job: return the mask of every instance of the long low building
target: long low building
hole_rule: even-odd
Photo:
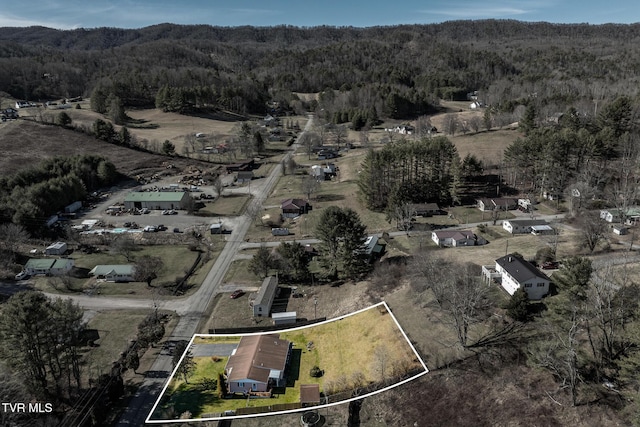
[[[124,205],[126,209],[144,209],[142,208],[161,210],[180,209],[184,209],[190,196],[188,192],[157,191],[152,192],[132,192],[127,195],[124,201]]]
[[[546,226],[545,230],[549,229],[553,230],[549,225],[546,220],[516,219],[509,220],[504,220],[502,223],[504,229],[508,232],[512,234],[525,234],[532,233],[535,227]],[[541,230],[538,227],[537,230]]]
[[[48,258],[46,259],[30,259],[25,265],[24,270],[30,275],[62,275],[70,271],[74,266],[74,261],[71,259],[58,259]]]

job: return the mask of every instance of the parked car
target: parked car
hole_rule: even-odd
[[[167,230],[167,227],[165,225],[161,224],[159,225],[157,225],[156,228],[157,231],[163,231]]]
[[[16,274],[15,279],[17,280],[21,280],[26,279],[30,277],[28,273],[25,271],[21,271],[20,273]]]
[[[176,233],[181,233],[180,229],[176,227],[176,228],[173,229],[173,232]]]
[[[155,232],[157,231],[156,227],[152,226],[145,226],[143,229],[144,232]]]
[[[245,292],[242,290],[238,289],[231,293],[230,298],[233,299],[239,298],[240,296],[244,295]]]

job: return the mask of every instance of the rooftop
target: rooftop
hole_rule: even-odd
[[[128,194],[125,198],[125,202],[181,202],[186,193],[184,192],[177,192],[165,191],[163,192],[132,192]]]
[[[279,338],[278,334],[267,334],[261,335],[242,336],[234,354],[229,357],[226,368],[229,381],[247,379],[252,379],[267,383],[271,369],[284,371],[289,351],[290,342]]]
[[[547,276],[530,263],[519,257],[512,254],[509,254],[496,260],[496,263],[502,267],[506,271],[518,282],[522,283],[533,278],[541,278],[549,280]]]

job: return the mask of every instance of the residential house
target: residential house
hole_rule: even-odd
[[[477,236],[471,230],[440,230],[432,232],[432,239],[438,246],[445,247],[472,246],[479,244]]]
[[[384,253],[386,245],[381,243],[379,237],[374,235],[370,235],[372,236],[368,236],[363,245],[363,252],[370,262],[372,262],[382,257]]]
[[[306,201],[302,199],[289,199],[282,201],[281,206],[282,212],[282,216],[286,218],[294,218],[303,214],[307,213],[312,210],[312,206]]]
[[[539,300],[549,293],[550,281],[548,277],[532,264],[521,258],[512,254],[496,259],[495,271],[500,275],[501,286],[512,296],[519,288],[523,287],[530,300]]]
[[[618,209],[605,209],[600,211],[600,218],[610,223],[615,222],[621,222],[623,217],[622,210]],[[626,215],[624,215],[628,224],[636,223],[640,218],[640,207],[631,207],[626,210]]]
[[[237,171],[236,181],[239,183],[246,183],[251,181],[254,177],[254,175],[252,171],[239,171],[238,173]]]
[[[483,198],[481,199],[477,199],[476,204],[478,208],[482,211],[490,211],[494,210],[495,206],[490,198]]]
[[[328,163],[321,165],[313,165],[311,168],[311,175],[319,181],[326,180],[331,180],[337,173],[337,168],[334,163]]]
[[[187,192],[161,191],[149,191],[145,192],[132,192],[127,195],[124,200],[125,209],[131,210],[134,209],[144,209],[142,208],[161,210],[182,209],[186,208],[188,200],[190,196]]]
[[[528,234],[532,232],[532,226],[546,226],[552,230],[549,226],[546,220],[515,219],[511,220],[504,220],[502,223],[503,228],[508,232],[512,234]]]
[[[66,243],[64,242],[55,242],[47,247],[45,250],[45,254],[48,255],[63,255],[67,252],[68,248]]]
[[[25,265],[24,270],[30,275],[61,275],[70,271],[74,266],[74,261],[71,259],[50,259],[30,259]]]
[[[96,265],[93,269],[89,271],[89,275],[93,276],[97,279],[101,279],[110,282],[128,282],[135,281],[134,277],[135,275],[135,265]]]
[[[516,198],[500,197],[494,198],[483,198],[477,200],[477,207],[482,211],[505,210],[510,210],[517,209],[518,205],[518,201]]]
[[[290,359],[292,345],[289,341],[281,339],[278,334],[263,334],[261,335],[251,335],[242,337],[237,347],[229,358],[225,367],[225,372],[229,393],[241,393],[248,394],[252,392],[266,392],[272,387],[284,386],[286,382],[285,371]]]
[[[412,208],[417,216],[421,216],[425,217],[435,215],[437,215],[441,213],[440,207],[435,203],[423,203],[421,204],[412,204]]]
[[[265,278],[252,304],[253,312],[253,317],[268,317],[270,313],[273,302],[278,289],[278,280],[276,276],[270,276]]]

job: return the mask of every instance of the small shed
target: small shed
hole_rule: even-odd
[[[219,223],[215,223],[210,225],[210,233],[213,234],[222,234],[224,231],[224,227],[222,223],[220,221]]]
[[[297,317],[297,312],[288,312],[274,313],[271,315],[274,325],[282,325],[295,324]]]
[[[237,174],[236,181],[239,183],[246,183],[251,181],[254,177],[254,173],[251,171],[238,171]]]
[[[300,402],[303,407],[310,406],[314,406],[320,404],[320,397],[319,384],[300,384]]]
[[[624,235],[628,234],[628,228],[624,226],[620,225],[614,225],[613,228],[613,233],[619,235]]]
[[[64,242],[60,242],[60,241],[52,244],[45,249],[45,254],[48,255],[63,255],[67,252],[68,248],[66,243]]]

